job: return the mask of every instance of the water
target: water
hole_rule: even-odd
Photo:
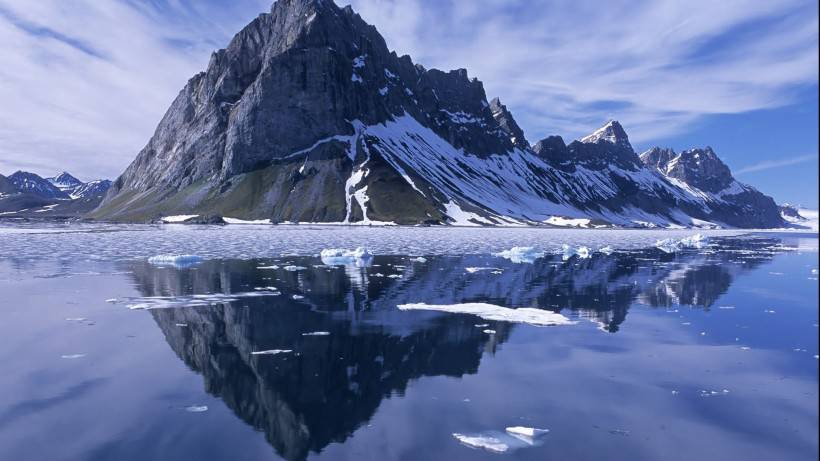
[[[98,225],[0,228],[0,296],[3,374],[0,378],[0,458],[7,459],[92,460],[201,459],[332,459],[626,459],[816,459],[818,455],[818,264],[817,235],[712,233],[709,245],[668,254],[652,247],[656,239],[672,236],[670,232],[503,230],[164,227]],[[400,311],[397,306],[412,303],[446,305],[470,302],[509,308],[535,307],[560,313],[573,323],[547,327],[424,310]],[[366,244],[377,256],[345,266],[328,266],[317,256],[322,248],[351,248]],[[516,245],[530,245],[548,253],[530,265],[490,255]],[[150,265],[146,257],[164,253],[198,254],[205,260],[185,267]],[[562,255],[561,243],[619,249],[611,255],[594,252],[590,258]],[[500,454],[459,442],[454,433],[469,441],[494,439],[506,449]],[[514,437],[504,431],[512,425],[550,430],[532,439]]]

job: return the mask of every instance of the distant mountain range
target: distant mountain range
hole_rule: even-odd
[[[111,185],[111,180],[98,180],[87,182],[83,182],[66,172],[51,178],[45,178],[33,173],[19,171],[7,177],[0,175],[0,215],[7,217],[78,217],[84,215],[98,206]]]

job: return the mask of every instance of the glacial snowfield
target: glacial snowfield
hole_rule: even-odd
[[[636,249],[652,247],[660,240],[684,238],[699,234],[709,237],[738,235],[751,232],[747,230],[658,230],[503,228],[380,227],[302,225],[259,225],[221,226],[172,224],[156,225],[64,224],[57,225],[29,224],[11,225],[3,222],[0,226],[0,258],[7,257],[30,259],[60,259],[117,260],[147,258],[169,254],[195,255],[205,259],[244,259],[298,255],[318,255],[322,250],[335,248],[352,249],[363,247],[373,254],[408,255],[450,255],[499,253],[514,247],[531,247],[540,252],[561,253],[564,245],[588,248],[593,251],[607,247],[615,249]]]

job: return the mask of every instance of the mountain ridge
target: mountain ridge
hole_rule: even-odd
[[[639,227],[674,226],[778,227],[785,223],[778,213],[769,213],[772,204],[743,188],[739,199],[700,193],[682,180],[647,166],[633,149],[621,124],[612,120],[588,136],[566,145],[560,137],[547,137],[531,147],[508,109],[497,99],[488,102],[482,83],[461,69],[446,72],[422,66],[389,50],[380,34],[349,7],[339,9],[333,2],[317,0],[280,0],[240,31],[225,48],[213,54],[206,70],[191,78],[164,115],[150,141],[113,185],[91,217],[104,220],[145,222],[169,215],[196,214],[290,222],[332,222],[350,224],[538,225],[557,222],[556,218],[584,218],[591,224]],[[746,200],[766,211],[744,217]]]

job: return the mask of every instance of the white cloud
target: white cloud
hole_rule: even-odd
[[[734,172],[735,175],[740,175],[748,173],[757,172],[794,165],[815,161],[819,158],[816,154],[806,155],[793,157],[777,160],[762,161],[749,166],[743,167]]]
[[[633,141],[642,142],[679,132],[705,114],[740,113],[790,103],[795,87],[817,84],[817,5],[806,1],[709,0],[675,1],[626,0],[561,2],[544,0],[352,0],[353,7],[384,34],[390,47],[424,65],[446,69],[464,67],[484,82],[489,97],[498,95],[510,107],[532,142],[550,133],[572,138],[590,131],[608,118],[617,118],[625,125]],[[0,77],[0,172],[25,168],[48,175],[65,168],[87,178],[118,175],[148,140],[162,114],[189,77],[204,68],[212,50],[226,45],[231,36],[258,13],[269,9],[271,0],[202,1],[182,0],[73,0],[0,0]]]

